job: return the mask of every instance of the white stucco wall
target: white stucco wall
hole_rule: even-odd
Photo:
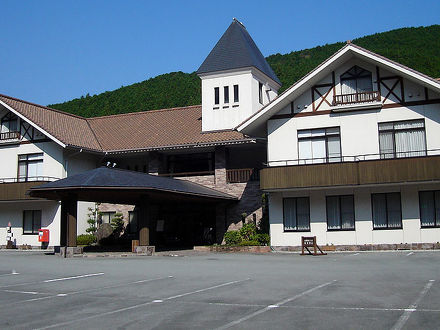
[[[270,193],[269,204],[271,246],[301,246],[301,236],[316,236],[318,245],[353,245],[376,244],[423,243],[435,243],[440,241],[440,228],[421,228],[419,205],[419,191],[440,189],[440,184],[423,184],[368,187],[321,189],[317,190],[306,190],[291,192]],[[371,193],[401,192],[402,229],[373,230],[371,202]],[[355,217],[355,231],[327,231],[326,196],[332,195],[354,195]],[[284,232],[283,219],[283,199],[287,197],[309,197],[310,205],[310,232]]]
[[[211,131],[229,129],[233,128],[257,111],[271,100],[273,100],[277,94],[278,86],[266,76],[254,68],[250,68],[242,70],[232,70],[200,75],[202,82],[202,131]],[[219,105],[214,105],[214,87],[219,87]],[[239,85],[239,102],[234,103],[234,85]],[[229,103],[224,104],[224,87],[229,85]],[[263,104],[259,103],[259,82],[263,83]]]

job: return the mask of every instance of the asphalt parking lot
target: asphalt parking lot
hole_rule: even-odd
[[[370,253],[342,253],[316,257],[285,254],[252,255],[248,254],[211,254],[184,257],[82,258],[63,259],[56,256],[39,253],[22,253],[0,252],[0,329],[117,329],[290,329],[440,329],[440,251],[426,251],[422,252],[400,251]]]

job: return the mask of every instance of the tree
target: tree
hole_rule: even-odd
[[[86,230],[87,233],[95,235],[93,234],[95,234],[97,230],[97,225],[98,205],[96,202],[94,208],[89,207],[88,210],[88,217],[87,222],[89,226]]]
[[[124,226],[123,216],[122,213],[115,213],[113,216],[112,220],[111,218],[111,225],[113,229],[113,234],[117,237],[119,237],[123,230]]]

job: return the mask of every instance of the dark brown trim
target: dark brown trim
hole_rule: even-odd
[[[306,116],[321,115],[330,114],[333,112],[330,110],[322,110],[324,111],[314,112],[316,113],[311,112],[297,113],[293,116],[296,117],[302,117]]]
[[[332,81],[333,87],[332,85],[333,89],[333,95],[336,95],[336,88],[335,77],[335,73],[336,72],[332,71]]]
[[[429,100],[429,96],[428,89],[427,87],[424,88],[425,100]]]
[[[406,106],[429,105],[427,104],[436,104],[440,103],[440,99],[431,99],[429,100],[409,101],[410,102],[399,103],[385,104],[381,107],[384,109],[388,108],[392,108]]]
[[[376,66],[376,82],[378,91],[380,96],[381,96],[381,85],[380,87],[381,81],[380,74],[380,70],[378,66]]]
[[[294,104],[293,100],[290,104],[290,108],[291,114],[294,114]]]
[[[317,111],[315,110],[314,97],[314,89],[312,86],[311,91],[312,111],[313,112]]]
[[[402,102],[406,102],[405,101],[404,85],[403,78],[400,78],[401,92],[401,98]]]

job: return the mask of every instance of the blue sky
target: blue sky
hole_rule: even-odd
[[[352,39],[366,35],[402,27],[440,24],[440,1],[405,1],[352,1],[288,1],[230,0],[216,1],[142,1],[128,0],[120,1],[44,0],[36,1],[0,0],[2,18],[0,22],[0,93],[45,105],[69,100],[88,93],[92,95],[144,80],[157,75],[174,71],[192,72],[196,70],[235,17],[242,21],[265,56],[276,53],[285,53],[328,43]]]

